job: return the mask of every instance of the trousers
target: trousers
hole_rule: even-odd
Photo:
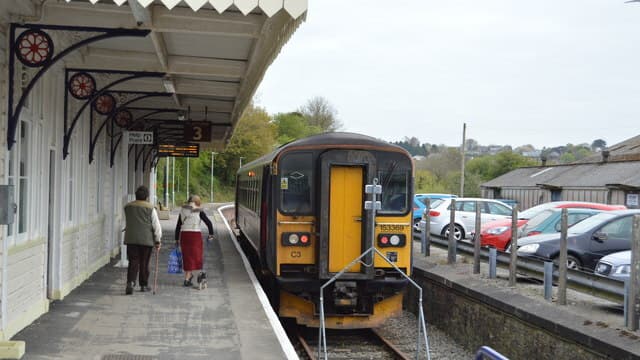
[[[127,257],[129,262],[127,276],[127,283],[136,283],[136,277],[138,277],[138,284],[141,286],[148,286],[149,270],[149,263],[153,247],[149,246],[128,244],[127,247]]]

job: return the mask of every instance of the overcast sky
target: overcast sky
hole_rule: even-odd
[[[463,122],[467,122],[467,138],[474,138],[481,144],[533,145],[537,147],[584,143],[603,138],[609,146],[640,133],[640,2],[626,3],[622,0],[544,0],[526,1],[504,0],[310,0],[307,19],[289,41],[268,71],[257,93],[257,102],[271,114],[293,111],[314,96],[324,96],[336,109],[344,130],[361,133],[391,141],[415,136],[422,142],[455,145],[461,143]]]

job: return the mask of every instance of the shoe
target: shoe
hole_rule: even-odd
[[[133,293],[133,287],[134,283],[128,283],[125,290],[125,294],[128,295],[132,295]]]
[[[149,291],[149,287],[147,286],[141,286],[140,289],[141,292],[147,292]]]
[[[192,278],[193,280],[193,275],[191,275],[191,276],[188,280],[184,280],[183,286],[187,287],[191,287],[193,285]]]

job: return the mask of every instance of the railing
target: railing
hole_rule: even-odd
[[[624,299],[624,282],[577,270],[568,269],[567,278],[568,287],[578,291],[600,297],[615,302],[622,303]],[[531,276],[542,281],[544,273],[544,261],[522,257],[518,257],[517,262],[517,272]],[[497,260],[497,264],[503,268],[509,268],[511,254],[509,253],[498,251]],[[473,256],[474,252],[474,245],[458,241],[457,248],[458,253],[465,253]],[[442,237],[431,234],[431,244],[436,245],[443,249],[448,247],[448,241]],[[489,250],[483,247],[480,252],[481,258],[485,259],[489,259]],[[414,233],[414,239],[420,239],[419,234]],[[553,275],[557,280],[557,269]]]

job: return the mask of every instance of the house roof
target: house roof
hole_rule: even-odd
[[[481,187],[535,187],[542,186],[562,188],[567,187],[598,187],[615,186],[640,188],[640,178],[638,174],[640,170],[640,161],[624,161],[620,162],[594,163],[550,166],[529,167],[517,169],[482,184]]]

